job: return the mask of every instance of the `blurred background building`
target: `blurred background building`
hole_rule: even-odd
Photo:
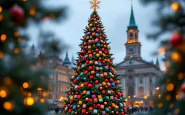
[[[69,89],[70,85],[70,78],[71,78],[73,74],[73,70],[72,68],[74,65],[74,57],[72,56],[71,62],[68,56],[68,52],[66,52],[66,55],[63,61],[59,56],[55,55],[47,55],[47,53],[42,53],[41,51],[37,57],[36,56],[37,60],[37,67],[45,67],[51,70],[52,72],[52,73],[48,79],[48,91],[47,100],[53,107],[60,106],[60,108],[63,104],[64,99],[65,100],[67,95],[66,91]],[[33,48],[32,49],[33,51]]]
[[[126,50],[126,55],[124,61],[123,61],[116,65],[116,69],[118,73],[120,76],[121,81],[121,85],[119,85],[123,88],[125,96],[127,97],[127,102],[128,106],[137,106],[135,107],[144,106],[152,106],[152,103],[147,103],[150,101],[147,101],[150,97],[155,96],[160,96],[159,92],[160,88],[156,86],[156,81],[160,78],[163,72],[161,70],[159,66],[159,62],[157,58],[155,65],[153,62],[154,61],[148,62],[142,59],[141,52],[141,43],[139,39],[139,30],[137,25],[136,24],[134,16],[133,8],[131,8],[130,22],[128,27],[127,30],[127,40],[125,44]]]

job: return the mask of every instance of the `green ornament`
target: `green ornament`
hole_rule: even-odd
[[[109,100],[109,96],[106,96],[106,100]]]
[[[75,113],[75,111],[72,111],[71,114],[74,115]]]

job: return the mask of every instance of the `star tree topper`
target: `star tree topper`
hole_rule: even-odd
[[[102,3],[98,0],[92,0],[94,1],[90,1],[91,7],[92,10],[93,8],[95,12],[97,10],[95,9],[100,9],[99,4]]]

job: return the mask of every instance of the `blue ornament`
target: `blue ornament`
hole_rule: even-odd
[[[123,107],[123,105],[124,104],[120,103],[120,107]]]
[[[85,81],[88,79],[85,77],[82,79]]]
[[[96,108],[95,110],[94,108],[93,113],[97,114],[98,112]]]
[[[110,75],[112,76],[112,73],[110,71],[109,74]]]
[[[80,66],[83,68],[84,68],[84,65]]]
[[[102,66],[101,68],[100,66],[100,70],[103,70]]]
[[[101,75],[98,73],[97,72],[96,77],[99,77]]]
[[[100,97],[99,102],[103,102],[103,99],[101,98]]]
[[[74,105],[73,108],[74,111],[76,109],[76,105]]]
[[[96,37],[99,37],[99,35],[100,34],[96,33]]]
[[[81,78],[78,76],[77,79],[78,80]]]
[[[101,67],[102,65],[101,61],[100,63],[99,61],[98,66]]]
[[[96,86],[94,87],[99,88],[99,85],[97,84],[94,85]]]
[[[113,82],[112,84],[113,88],[115,85]]]
[[[97,21],[94,21],[95,24],[97,24]]]
[[[99,47],[100,47],[100,46],[99,42],[96,46]]]
[[[90,95],[90,91],[86,91],[86,95]]]

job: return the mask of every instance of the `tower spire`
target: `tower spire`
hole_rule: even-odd
[[[131,29],[137,29],[138,28],[136,24],[134,15],[133,6],[133,1],[131,0],[131,9],[130,20],[128,28],[129,29],[133,28]]]

